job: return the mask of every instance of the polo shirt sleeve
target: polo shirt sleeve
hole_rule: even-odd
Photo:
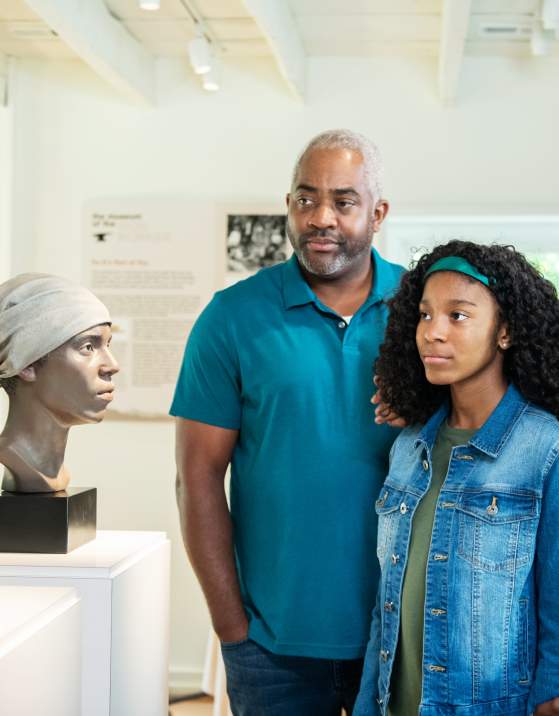
[[[170,412],[171,415],[201,422],[228,429],[239,429],[241,413],[241,396],[238,360],[230,330],[230,318],[225,310],[220,295],[216,294],[195,323],[188,339]]]

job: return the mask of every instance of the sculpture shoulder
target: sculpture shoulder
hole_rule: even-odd
[[[57,477],[48,477],[31,466],[16,452],[8,439],[0,437],[0,465],[4,465],[4,473],[2,479],[1,488],[8,491],[29,493],[44,492],[53,492],[65,489],[69,481],[69,476],[63,464]]]

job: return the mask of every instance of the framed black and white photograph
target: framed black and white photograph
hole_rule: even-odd
[[[262,268],[276,264],[285,260],[288,255],[288,245],[286,231],[286,216],[282,214],[239,214],[227,213],[226,255],[227,273],[240,274],[252,273]]]

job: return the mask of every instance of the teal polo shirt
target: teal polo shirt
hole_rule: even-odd
[[[170,414],[240,432],[231,464],[230,500],[236,557],[242,596],[250,621],[249,637],[274,653],[332,659],[354,659],[364,655],[377,586],[376,523],[374,503],[386,475],[389,450],[397,432],[388,426],[376,426],[370,398],[373,392],[373,367],[383,336],[388,312],[384,300],[396,289],[403,269],[386,261],[373,249],[374,279],[371,293],[349,324],[319,301],[303,277],[295,255],[287,262],[260,271],[254,276],[216,294],[196,322],[189,337]]]

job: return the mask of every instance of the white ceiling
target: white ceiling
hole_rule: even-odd
[[[443,0],[279,0],[286,2],[297,26],[305,52],[310,56],[371,56],[389,54],[438,54]],[[271,51],[266,38],[241,0],[162,0],[159,12],[140,9],[138,0],[104,0],[107,8],[150,53],[161,56],[187,56],[187,42],[195,35],[194,23],[187,9],[191,8],[204,22],[211,38],[219,44],[220,52],[225,56],[251,55],[255,56],[270,55]],[[530,55],[530,33],[540,0],[473,0],[464,54],[487,55]],[[0,4],[0,52],[13,56],[70,57],[75,54],[28,6],[24,0],[4,0]],[[556,40],[555,51],[559,48]]]
[[[195,36],[197,19],[223,60],[236,56],[274,56],[287,80],[300,91],[301,64],[307,57],[318,56],[439,55],[449,27],[454,28],[446,40],[459,46],[460,61],[464,55],[491,56],[531,56],[530,38],[543,0],[161,0],[160,11],[140,10],[139,0],[85,0],[92,5],[103,4],[112,16],[149,56],[187,57],[187,42]],[[58,34],[51,30],[52,6],[73,6],[77,16],[78,0],[0,0],[0,53],[21,57],[70,58],[80,54],[62,31]],[[549,54],[559,54],[559,41],[556,35],[547,33]],[[462,8],[450,12],[453,3]],[[40,12],[46,6],[50,12]],[[57,7],[55,15],[62,13]]]
[[[372,56],[382,54],[439,54],[443,0],[352,0],[346,3],[339,0],[289,0],[291,11],[295,18],[307,53],[311,55],[347,55]],[[529,41],[535,14],[539,7],[539,0],[472,0],[465,50],[465,54],[498,55],[530,55]]]

